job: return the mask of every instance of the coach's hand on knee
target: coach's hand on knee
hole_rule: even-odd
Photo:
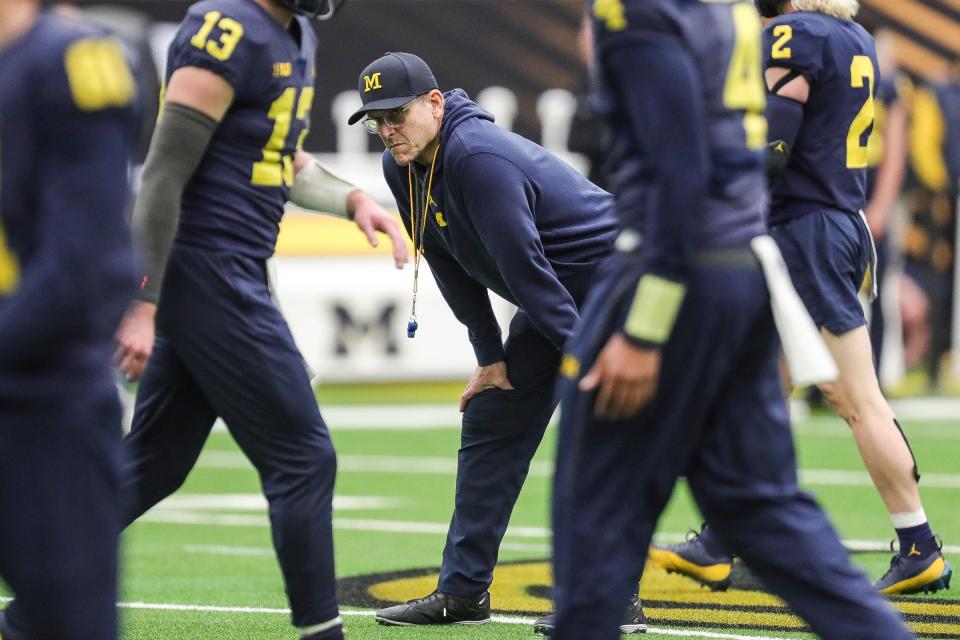
[[[469,401],[477,394],[486,390],[496,388],[506,390],[513,390],[514,388],[507,377],[507,367],[503,360],[490,365],[477,367],[472,377],[460,398],[460,411],[464,412]]]
[[[618,420],[630,418],[647,405],[655,394],[659,375],[661,357],[659,351],[641,348],[632,344],[624,338],[622,334],[616,334],[608,341],[591,370],[579,383],[580,390],[587,392],[597,390],[594,412],[596,417],[607,420]]]
[[[148,302],[135,301],[128,310],[120,324],[115,337],[117,345],[114,355],[114,360],[125,377],[130,381],[138,380],[144,369],[151,353],[154,341],[156,305]]]

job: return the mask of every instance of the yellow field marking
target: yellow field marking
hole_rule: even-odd
[[[651,604],[645,610],[650,622],[666,624],[786,630],[804,630],[805,624],[787,608],[783,601],[772,595],[761,592],[732,589],[724,592],[713,592],[702,588],[687,578],[648,566],[640,586],[640,599]],[[505,564],[497,567],[491,587],[491,603],[495,610],[539,614],[550,610],[551,601],[541,596],[552,583],[550,563],[541,561]],[[893,606],[907,616],[937,616],[943,621],[932,620],[912,621],[907,624],[916,632],[960,639],[960,602],[930,602],[913,600],[892,602]],[[382,601],[399,602],[429,594],[437,588],[438,574],[433,574],[388,580],[370,586],[368,590],[372,597]]]
[[[802,632],[806,627],[805,623],[793,614],[783,613],[759,613],[747,611],[673,608],[645,608],[646,617],[652,622],[675,624],[680,623],[689,623],[701,625],[718,626],[775,627],[779,630],[794,629]]]
[[[960,603],[926,602],[921,599],[916,601],[899,601],[895,602],[895,607],[903,613],[912,614],[947,616],[960,618]]]

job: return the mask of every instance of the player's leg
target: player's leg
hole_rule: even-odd
[[[858,293],[869,271],[872,248],[868,229],[860,218],[839,212],[828,211],[811,214],[770,231],[780,246],[798,292],[822,332],[840,371],[838,381],[821,386],[828,400],[850,427],[865,465],[887,508],[901,544],[902,560],[876,585],[882,590],[892,593],[941,589],[949,579],[949,571],[923,510],[917,485],[916,464],[906,439],[892,410],[882,394],[875,370],[872,350]]]
[[[476,596],[484,593],[491,582],[499,546],[536,450],[555,407],[554,386],[560,355],[554,346],[535,328],[527,315],[520,310],[511,322],[509,337],[505,346],[508,377],[514,390],[491,389],[478,394],[469,402],[463,417],[456,486],[455,508],[448,535],[438,588],[441,592],[464,596]]]
[[[0,509],[6,516],[0,531],[0,572],[17,598],[9,606],[0,625],[4,640],[49,638],[87,640],[115,640],[117,636],[117,581],[119,514],[118,446],[120,430],[120,409],[110,380],[104,380],[103,392],[76,398],[71,404],[16,417],[6,411],[0,421]]]
[[[889,640],[914,637],[904,628],[902,620],[849,561],[849,557],[820,507],[797,487],[795,457],[786,408],[778,376],[778,342],[769,313],[751,332],[751,340],[718,398],[705,435],[687,473],[690,486],[698,505],[718,536],[748,564],[761,580],[807,621],[819,636],[828,640]]]
[[[342,624],[336,601],[333,557],[332,502],[336,465],[334,449],[311,388],[303,359],[296,347],[285,320],[271,301],[262,264],[245,258],[218,255],[218,269],[227,276],[234,301],[240,296],[242,308],[232,307],[225,300],[221,308],[201,311],[195,322],[198,330],[183,338],[184,361],[215,410],[223,418],[236,441],[258,471],[268,504],[274,543],[292,611],[293,623],[305,638],[341,638]]]
[[[168,339],[162,335],[158,335],[147,367],[139,383],[131,431],[122,441],[123,463],[122,488],[122,525],[127,526],[146,511],[180,487],[195,464],[216,418],[214,410]]]
[[[889,594],[948,589],[952,571],[940,551],[940,544],[930,527],[920,499],[916,462],[892,410],[882,394],[874,371],[869,335],[863,326],[838,336],[825,329],[823,334],[840,372],[839,380],[824,387],[827,398],[851,428],[863,462],[889,512],[898,536],[900,551],[893,557],[890,569],[877,583],[879,590]]]
[[[719,386],[729,372],[729,355],[744,338],[748,326],[738,326],[741,304],[728,278],[700,271],[691,277],[689,288],[670,341],[664,348],[657,394],[651,405],[632,420],[619,422],[601,421],[593,416],[594,394],[584,394],[568,383],[563,402],[554,497],[554,539],[556,639],[613,638],[630,593],[635,591],[655,524],[699,440],[700,430]],[[607,340],[596,341],[586,338],[586,348],[575,339],[567,349],[581,362],[580,377],[590,370],[595,352]],[[583,332],[607,320],[584,313]],[[758,271],[750,286],[763,287]],[[616,319],[624,316],[616,308],[609,315]],[[734,279],[743,278],[742,270],[736,269]],[[748,297],[749,286],[737,290]]]
[[[891,514],[917,511],[922,509],[915,473],[915,462],[906,441],[897,427],[896,417],[883,395],[876,376],[873,372],[873,360],[869,334],[866,328],[862,326],[837,336],[826,328],[822,332],[826,343],[837,363],[840,375],[836,382],[821,385],[828,400],[840,416],[850,427],[865,465],[878,491]]]
[[[669,472],[670,460],[654,459],[654,448],[646,446],[638,431],[645,425],[635,420],[615,422],[600,421],[593,416],[594,395],[575,392],[571,387],[562,404],[553,503],[554,612],[547,626],[541,623],[540,630],[555,639],[614,638],[620,636],[625,611],[632,595],[636,596],[645,558],[645,550],[653,533],[657,518],[670,496],[676,475]],[[660,483],[638,483],[637,473],[644,465],[657,466]],[[646,618],[639,618],[631,630],[645,631]]]

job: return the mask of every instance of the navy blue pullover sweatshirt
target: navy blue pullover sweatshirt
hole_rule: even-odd
[[[488,365],[504,359],[501,333],[490,304],[488,289],[515,304],[528,315],[537,329],[561,350],[580,317],[567,283],[590,272],[596,262],[611,252],[616,233],[616,215],[612,196],[587,180],[566,163],[533,142],[495,125],[493,116],[481,109],[460,89],[444,93],[446,103],[424,237],[424,254],[443,296],[458,319],[466,326],[480,366]],[[411,227],[408,168],[398,166],[388,151],[384,151],[383,170],[409,234]],[[414,183],[425,178],[429,168],[413,163]]]

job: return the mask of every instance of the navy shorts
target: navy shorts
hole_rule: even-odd
[[[779,246],[797,292],[818,327],[826,327],[832,334],[841,335],[866,324],[864,313],[858,294],[868,281],[872,256],[872,241],[867,227],[859,216],[832,209],[825,209],[809,213],[769,229],[769,233]]]

